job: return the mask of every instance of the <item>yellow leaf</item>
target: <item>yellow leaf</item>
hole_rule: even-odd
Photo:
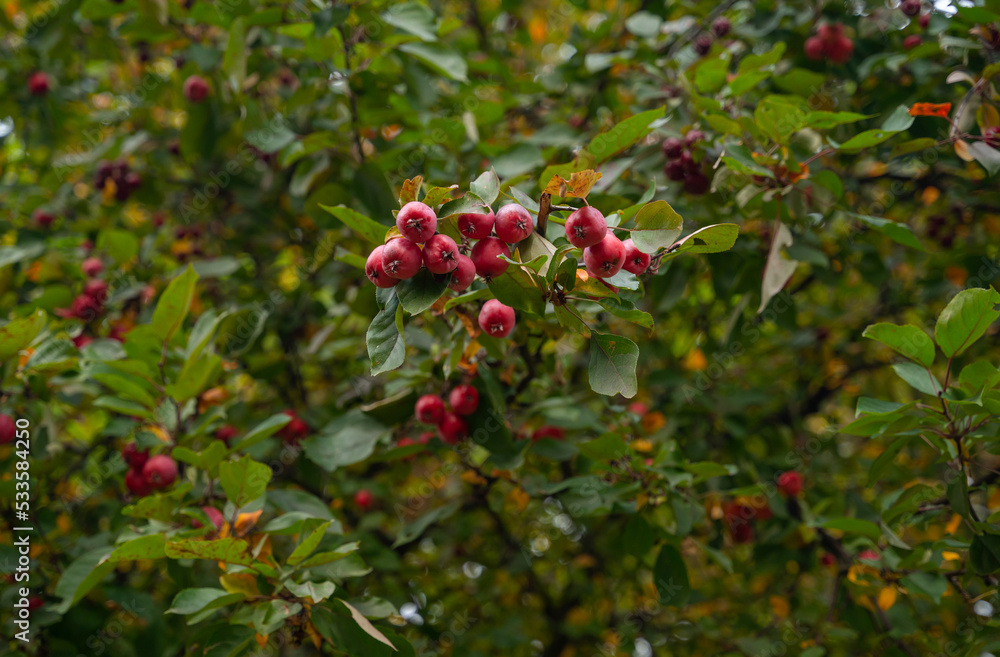
[[[487,484],[487,481],[477,473],[468,469],[467,471],[463,472],[460,478],[467,483],[482,486]]]
[[[322,637],[312,623],[308,622],[305,626],[305,630],[310,639],[317,650],[320,650],[322,646]]]
[[[943,551],[942,554],[942,562],[953,561],[960,561],[962,556],[957,553],[950,551]]]
[[[558,175],[554,175],[546,185],[544,192],[551,195],[566,198],[585,198],[590,192],[594,184],[602,177],[602,173],[592,170],[586,170],[572,173],[568,181]]]
[[[683,367],[689,371],[704,371],[707,367],[707,360],[703,352],[699,348],[695,347],[686,356],[683,363]]]
[[[790,613],[790,605],[786,598],[772,594],[769,599],[770,606],[773,612],[778,618],[783,619],[787,617]]]
[[[514,503],[519,511],[524,511],[528,505],[531,499],[529,494],[521,488],[513,488],[508,496],[508,500]]]
[[[877,600],[878,607],[884,611],[890,609],[896,601],[897,595],[895,588],[891,587],[886,587],[879,592]]]
[[[975,158],[969,151],[968,144],[963,140],[959,140],[955,142],[955,151],[957,156],[967,162],[972,162]]]
[[[631,442],[630,446],[634,450],[641,453],[650,453],[653,449],[653,444],[650,440],[646,439],[638,439]]]
[[[241,513],[237,518],[234,530],[234,534],[237,536],[245,536],[256,523],[263,511],[259,510],[251,513]]]
[[[220,582],[223,589],[230,593],[241,593],[249,597],[255,597],[260,595],[256,576],[247,572],[242,572],[238,573],[230,573],[220,576]]]
[[[957,514],[953,514],[951,519],[946,526],[946,530],[948,534],[954,534],[961,524],[962,520],[961,516]]]
[[[258,645],[262,648],[266,646],[267,642],[268,635],[263,635],[259,633],[255,633],[255,639]]]

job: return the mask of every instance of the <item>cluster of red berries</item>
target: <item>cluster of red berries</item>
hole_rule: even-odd
[[[183,85],[183,94],[188,101],[195,103],[199,103],[203,101],[208,97],[210,89],[208,82],[202,77],[198,75],[191,75],[185,81]]]
[[[51,80],[48,74],[42,71],[38,71],[29,76],[27,84],[29,92],[32,96],[40,97],[45,96],[49,93],[52,85]]]
[[[511,257],[509,244],[515,244],[527,238],[534,230],[532,217],[526,209],[516,204],[504,205],[495,215],[491,209],[487,214],[462,214],[457,217],[458,231],[469,241],[476,240],[467,257],[468,244],[464,241],[461,249],[454,239],[437,231],[437,218],[432,207],[414,200],[403,206],[396,217],[396,226],[401,236],[375,248],[368,256],[365,267],[366,276],[378,287],[387,288],[416,275],[422,267],[434,275],[448,276],[448,287],[455,292],[464,292],[478,275],[488,282],[506,271],[509,263],[498,256]],[[479,317],[480,328],[491,336],[501,338],[510,334],[515,324],[514,310],[494,299],[483,304]]]
[[[448,404],[451,410],[447,410],[444,400],[438,395],[430,394],[420,397],[415,404],[414,411],[417,420],[422,423],[436,426],[441,440],[450,445],[456,444],[469,435],[468,424],[464,417],[474,414],[479,406],[479,391],[469,384],[462,384],[453,388],[448,394]],[[420,442],[426,442],[423,435]],[[402,439],[398,444],[404,447]],[[411,441],[405,444],[414,444]]]
[[[0,445],[14,442],[16,435],[16,427],[15,420],[10,415],[0,414]]]
[[[710,51],[713,41],[713,35],[717,38],[721,38],[728,34],[731,28],[731,22],[726,17],[719,17],[712,23],[711,30],[712,34],[703,33],[697,36],[693,42],[693,48],[698,55],[704,56]]]
[[[853,53],[854,47],[853,41],[844,35],[844,27],[842,23],[822,23],[817,29],[816,34],[805,41],[804,52],[808,58],[818,61],[825,58],[834,63],[843,63],[849,60]]]
[[[675,137],[668,137],[662,143],[663,152],[667,160],[664,171],[668,179],[672,181],[683,181],[685,192],[694,195],[702,195],[708,191],[710,184],[709,178],[702,170],[700,165],[693,158],[692,148],[706,137],[699,129],[692,129],[685,136],[683,140]]]
[[[122,455],[129,468],[125,476],[125,485],[132,494],[139,497],[145,496],[156,490],[168,487],[177,479],[178,473],[177,463],[170,457],[162,454],[150,457],[148,450],[142,452],[135,443],[129,443],[122,449]]]
[[[97,189],[104,190],[111,181],[114,185],[114,191],[116,200],[123,202],[127,200],[132,193],[142,185],[142,178],[140,174],[130,170],[128,162],[123,159],[114,162],[102,161],[98,164],[94,180],[94,184]]]
[[[922,9],[922,4],[921,0],[904,0],[900,4],[901,11],[908,17],[918,17],[918,21],[920,28],[926,30],[930,23],[930,13],[921,13]],[[922,36],[915,34],[906,36],[903,43],[904,49],[909,50],[914,48],[922,44]]]
[[[56,313],[62,317],[79,319],[85,322],[91,322],[104,312],[104,304],[107,298],[108,284],[105,280],[98,278],[104,268],[102,261],[95,257],[89,257],[81,264],[81,270],[88,279],[85,283],[81,294],[74,298],[70,308],[57,310]],[[83,346],[86,342],[76,346]]]
[[[773,517],[773,513],[767,505],[758,506],[738,501],[730,501],[723,506],[723,518],[730,535],[735,543],[747,543],[753,540],[754,534],[754,522],[760,520],[766,520]],[[779,493],[787,498],[794,498],[799,495],[803,487],[803,478],[801,474],[795,471],[788,471],[780,474],[776,481]]]
[[[574,246],[583,249],[583,259],[588,274],[598,278],[609,278],[615,276],[622,269],[638,275],[644,272],[648,267],[651,259],[650,255],[642,252],[637,248],[631,239],[627,239],[623,242],[608,228],[606,220],[602,213],[592,206],[585,206],[572,212],[567,219],[565,225],[565,233],[568,241]]]

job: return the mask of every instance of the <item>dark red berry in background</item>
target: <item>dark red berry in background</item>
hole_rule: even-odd
[[[106,299],[108,290],[108,285],[106,281],[99,279],[93,279],[86,282],[83,289],[83,294],[96,300],[102,302]]]
[[[122,450],[122,456],[131,469],[142,470],[149,458],[149,451],[140,451],[136,443],[132,442],[127,444]]]
[[[354,494],[354,501],[357,506],[364,510],[369,509],[374,504],[375,500],[374,496],[368,489],[361,489]]]
[[[216,439],[222,440],[227,445],[229,445],[230,441],[238,435],[238,430],[234,426],[226,424],[220,427],[214,433]]]
[[[812,36],[805,41],[804,48],[804,52],[807,57],[812,60],[818,61],[822,59],[825,53],[825,48],[823,40],[818,36]]]
[[[443,442],[452,445],[456,444],[466,437],[467,437],[469,429],[465,420],[457,414],[450,412],[446,412],[438,426],[438,431]]]
[[[478,322],[481,329],[492,337],[502,338],[507,336],[514,330],[516,319],[514,310],[495,299],[490,299],[483,306],[478,317]]]
[[[97,258],[88,258],[81,264],[81,269],[85,276],[92,278],[98,276],[103,270],[103,264],[101,260]]]
[[[422,260],[425,267],[434,274],[446,274],[457,268],[459,253],[457,243],[450,237],[440,233],[434,235],[425,242],[422,252]]]
[[[145,478],[142,471],[133,469],[126,471],[125,480],[126,488],[133,494],[140,497],[148,495],[152,492],[152,488]]]
[[[183,94],[188,101],[195,103],[200,103],[209,95],[209,86],[207,81],[199,75],[192,75],[186,79],[183,85]]]
[[[672,181],[679,181],[683,180],[686,172],[686,168],[683,162],[679,159],[668,161],[663,169],[668,179]]]
[[[666,157],[673,159],[675,159],[679,157],[684,148],[684,144],[681,139],[674,137],[669,137],[663,140],[662,145],[663,152]]]
[[[205,506],[200,509],[208,516],[216,531],[221,530],[225,522],[224,517],[221,511],[214,507],[209,506]],[[193,528],[200,528],[204,526],[198,519],[192,519],[191,524]]]
[[[409,279],[416,275],[422,265],[422,254],[420,248],[413,242],[404,238],[397,238],[391,240],[383,246],[382,255],[382,265],[384,270],[390,277],[402,280]]]
[[[927,29],[929,25],[930,21],[930,14],[928,13],[926,14],[922,14],[919,18],[919,24],[923,29]]]
[[[418,399],[413,410],[418,421],[427,424],[436,425],[440,423],[445,413],[445,407],[444,402],[440,396],[436,395],[424,395]]]
[[[731,31],[731,22],[726,17],[719,17],[712,23],[712,30],[716,37],[724,37]]]
[[[142,470],[143,476],[153,489],[162,489],[172,484],[177,479],[178,473],[177,463],[171,457],[164,455],[158,455],[152,457],[147,461]]]
[[[778,488],[782,495],[789,497],[795,497],[800,493],[803,487],[803,478],[801,474],[795,471],[787,471],[780,474],[777,479]]]
[[[900,7],[901,11],[906,15],[911,17],[916,16],[921,12],[921,0],[902,0]]]
[[[711,49],[713,40],[711,36],[703,33],[694,39],[693,44],[694,51],[699,55],[703,56],[709,53]]]
[[[579,248],[585,248],[598,243],[607,235],[607,221],[601,212],[591,206],[584,206],[571,213],[566,222],[565,227],[566,236],[570,243]]]
[[[558,440],[563,440],[565,437],[565,431],[560,427],[549,425],[543,425],[533,432],[531,437],[532,441],[538,441],[543,439]]]
[[[369,254],[365,267],[365,272],[368,279],[376,286],[382,288],[387,288],[395,286],[399,280],[388,275],[385,270],[382,263],[382,257],[384,245],[379,245]]]
[[[516,244],[529,236],[533,230],[533,221],[529,212],[521,206],[513,203],[502,207],[496,212],[495,229],[497,237],[504,242],[510,244]]]
[[[705,139],[705,134],[699,129],[696,128],[689,131],[685,136],[685,144],[690,147],[696,144],[701,141]]]
[[[420,202],[414,201],[406,204],[401,208],[396,217],[396,226],[400,233],[411,242],[422,243],[428,240],[437,230],[437,219],[433,210],[427,205]]]
[[[28,90],[31,95],[38,97],[47,95],[51,87],[51,82],[49,76],[44,71],[39,71],[32,74],[28,80]]]
[[[449,288],[454,291],[461,292],[467,289],[474,280],[476,273],[475,263],[467,256],[460,254],[458,256],[458,264],[455,270],[451,272],[451,280],[449,284]]]
[[[460,233],[465,237],[471,239],[481,239],[489,236],[493,230],[495,222],[495,216],[492,210],[489,210],[488,214],[480,214],[470,213],[458,215],[457,224]]]
[[[476,411],[479,405],[479,393],[477,389],[470,385],[464,384],[454,387],[449,394],[449,404],[453,412],[460,415],[471,415]]]
[[[827,43],[825,47],[825,51],[827,56],[832,62],[841,63],[848,61],[853,53],[854,45],[852,41],[844,35],[837,39]]]
[[[693,195],[701,195],[707,192],[710,186],[710,181],[706,175],[699,170],[694,170],[687,173],[684,179],[684,191]]]
[[[0,414],[0,444],[8,444],[14,441],[16,437],[16,424],[14,419],[10,415]]]
[[[488,237],[478,241],[473,247],[470,256],[477,274],[487,280],[502,274],[507,270],[509,263],[499,258],[501,254],[509,258],[510,251],[506,243],[496,237]]]
[[[35,210],[33,214],[33,218],[36,224],[37,225],[42,228],[48,228],[55,220],[55,215],[49,212],[42,210]]]
[[[910,50],[922,44],[922,38],[918,35],[910,35],[905,38],[903,44],[905,50]]]

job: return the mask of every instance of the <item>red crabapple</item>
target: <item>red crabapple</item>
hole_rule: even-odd
[[[492,337],[500,338],[507,337],[515,327],[515,312],[512,308],[503,304],[498,299],[491,299],[485,302],[478,317],[478,322],[481,329]]]
[[[921,0],[902,0],[900,7],[902,11],[905,15],[910,17],[917,16],[921,10]]]
[[[685,136],[685,142],[688,147],[690,147],[696,144],[701,141],[705,139],[705,134],[699,129],[696,128],[689,131]]]
[[[599,243],[584,249],[583,256],[588,272],[600,278],[610,278],[619,272],[624,265],[626,254],[625,246],[612,232],[608,232]]]
[[[921,37],[918,35],[910,35],[905,38],[903,43],[904,49],[909,50],[921,45],[922,41]]]
[[[354,501],[357,506],[364,510],[368,509],[374,504],[375,500],[374,496],[368,489],[360,489],[354,496]]]
[[[440,423],[445,413],[445,406],[441,396],[429,394],[421,397],[417,400],[414,410],[416,418],[420,422],[427,424],[436,425]]]
[[[585,248],[600,242],[607,233],[607,224],[602,212],[590,206],[584,206],[571,213],[566,222],[565,227],[566,236],[570,243],[579,248]]]
[[[142,497],[151,494],[152,488],[149,483],[145,478],[142,471],[130,469],[125,476],[125,483],[128,490],[133,494],[139,497]]]
[[[416,275],[421,266],[422,258],[420,247],[409,239],[396,238],[385,244],[382,253],[382,264],[385,271],[390,277],[402,280],[409,279]]]
[[[99,302],[103,302],[107,298],[108,285],[106,281],[98,279],[94,279],[86,282],[83,289],[83,294]]]
[[[209,84],[205,79],[198,75],[192,75],[186,79],[183,85],[183,94],[188,101],[195,103],[200,103],[209,95]]]
[[[650,255],[642,252],[635,246],[633,240],[630,238],[623,242],[625,249],[626,256],[623,268],[632,273],[638,275],[644,273],[648,267],[651,259]]]
[[[465,384],[457,386],[450,391],[449,396],[449,403],[454,413],[461,415],[471,415],[476,411],[479,405],[479,393],[477,389],[470,385]]]
[[[132,469],[141,471],[149,458],[149,451],[140,451],[136,443],[133,442],[126,445],[122,450],[122,454],[123,458],[128,465]]]
[[[467,423],[463,418],[456,414],[451,412],[446,412],[438,426],[439,433],[442,441],[450,445],[456,444],[468,435],[469,428]]]
[[[919,24],[923,29],[927,29],[930,23],[930,13],[921,14],[919,18]]]
[[[843,25],[840,23],[822,23],[817,29],[817,35],[823,42],[829,42],[842,36],[843,32]]]
[[[694,195],[701,195],[707,192],[710,187],[710,179],[700,170],[696,168],[686,173],[684,179],[684,192]]]
[[[476,274],[476,268],[470,257],[459,253],[457,261],[457,266],[451,273],[451,281],[448,287],[454,291],[461,292],[467,289],[473,281]]]
[[[382,288],[387,288],[395,286],[399,280],[388,275],[385,270],[382,263],[382,256],[385,245],[378,245],[371,253],[368,257],[365,267],[365,272],[368,279],[376,286]]]
[[[233,426],[229,424],[219,427],[214,433],[215,438],[221,440],[228,446],[231,440],[237,436],[238,430]]]
[[[289,445],[297,445],[301,439],[307,437],[310,432],[310,428],[308,424],[298,416],[297,412],[293,409],[287,409],[282,412],[292,419],[280,429],[277,435],[281,438],[283,442]]]
[[[719,17],[712,23],[712,31],[716,36],[721,38],[728,34],[731,28],[731,22],[726,17]]]
[[[698,55],[706,55],[711,49],[713,40],[711,36],[707,34],[702,34],[693,39],[693,48]]]
[[[425,242],[422,252],[423,265],[431,272],[435,274],[445,274],[454,270],[458,265],[459,254],[457,245],[451,237],[440,233],[432,236]]]
[[[159,489],[167,487],[177,479],[178,473],[177,463],[170,457],[162,454],[150,458],[143,467],[142,472],[143,476],[153,489]]]
[[[520,205],[512,203],[500,208],[496,213],[495,228],[497,237],[504,242],[511,244],[517,243],[528,237],[533,232],[533,221],[529,212]]]
[[[85,276],[92,278],[100,274],[103,270],[103,264],[101,260],[97,258],[86,258],[80,267]]]
[[[459,232],[465,237],[471,239],[480,239],[489,237],[494,227],[496,217],[490,208],[488,214],[467,213],[458,215],[457,224]]]
[[[16,425],[14,420],[10,415],[0,414],[0,444],[8,444],[14,441],[16,437]]]
[[[804,52],[807,57],[812,60],[818,61],[822,59],[824,55],[825,48],[823,40],[818,36],[812,36],[805,41],[804,48]]]
[[[493,278],[504,273],[509,266],[508,262],[499,258],[500,254],[510,258],[510,251],[506,243],[496,237],[488,237],[480,240],[472,247],[471,256],[477,274],[488,281]]]
[[[29,93],[34,96],[46,96],[50,90],[51,84],[48,74],[42,71],[39,71],[32,74],[28,80],[28,85]]]
[[[684,148],[684,144],[681,139],[674,137],[667,137],[662,143],[662,149],[664,154],[667,158],[674,159],[678,158],[681,154]]]
[[[221,530],[225,522],[223,514],[217,508],[209,506],[204,506],[201,509],[208,517],[217,531]],[[192,519],[191,526],[196,529],[203,527],[203,525],[198,519]]]
[[[411,242],[422,243],[428,240],[437,231],[437,219],[433,210],[426,204],[417,201],[413,201],[404,205],[399,211],[396,217],[396,226],[400,233]]]
[[[832,41],[826,43],[825,51],[827,56],[832,62],[839,63],[843,63],[849,60],[854,50],[854,44],[847,36],[841,36]]]
[[[803,487],[803,477],[799,472],[793,471],[787,471],[780,474],[777,479],[777,485],[781,494],[787,497],[796,497],[801,491]]]
[[[36,224],[41,228],[49,228],[56,218],[55,215],[45,210],[38,209],[33,212],[33,218]]]
[[[565,432],[561,427],[550,425],[544,425],[534,430],[530,439],[535,442],[543,439],[558,440],[563,440],[565,437]]]

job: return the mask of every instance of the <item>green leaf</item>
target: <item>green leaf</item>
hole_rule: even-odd
[[[160,297],[153,314],[150,325],[155,334],[166,343],[180,327],[188,313],[194,294],[196,281],[198,276],[190,264],[183,274],[173,279]]]
[[[667,606],[683,606],[689,599],[691,591],[686,565],[678,549],[670,544],[665,544],[661,549],[653,569],[660,604]]]
[[[399,50],[416,58],[449,78],[461,82],[468,82],[468,66],[462,55],[452,48],[439,44],[411,42],[399,46]]]
[[[851,112],[814,111],[807,114],[805,118],[805,126],[817,129],[828,129],[839,125],[857,122],[871,117],[867,115]]]
[[[974,536],[969,552],[970,562],[974,571],[980,575],[991,575],[1000,569],[1000,536],[987,534]]]
[[[500,182],[495,171],[493,169],[483,173],[474,181],[470,184],[470,192],[480,199],[488,205],[492,205],[496,200],[500,191]]]
[[[595,136],[585,150],[595,158],[597,163],[604,162],[637,142],[652,131],[651,123],[664,116],[665,106],[638,114],[618,123],[608,132]]]
[[[113,571],[117,563],[142,559],[154,559],[163,558],[165,537],[159,533],[134,539],[121,544],[113,549],[99,548],[84,554],[63,571],[55,591],[62,599],[56,610],[62,614],[80,600],[109,574]]]
[[[926,368],[916,363],[908,362],[893,364],[893,370],[905,381],[915,389],[926,394],[936,396],[943,390],[936,377]]]
[[[199,395],[213,383],[222,372],[222,360],[217,354],[210,354],[197,359],[185,362],[176,382],[168,385],[165,389],[166,393],[176,401],[182,403]]]
[[[948,589],[949,584],[947,579],[941,573],[933,573],[921,571],[915,571],[901,579],[901,584],[911,591],[916,591],[930,597],[936,604],[940,604],[941,599]]]
[[[319,207],[333,215],[345,225],[352,229],[365,239],[373,244],[380,245],[384,243],[387,226],[379,223],[368,217],[354,210],[341,205],[333,207],[320,204]]]
[[[188,539],[176,540],[166,543],[165,550],[166,556],[175,559],[204,559],[248,566],[253,563],[254,559],[250,551],[250,545],[244,540],[231,537],[213,540]]]
[[[237,507],[242,507],[250,502],[259,498],[264,494],[272,476],[271,468],[264,464],[254,460],[249,456],[244,456],[237,460],[221,463],[219,467],[219,476],[222,487],[228,499]]]
[[[988,289],[972,289],[964,290],[956,295],[939,315],[935,328],[935,339],[945,356],[950,358],[960,355],[983,335],[987,329],[1000,315],[996,308],[1000,301],[1000,294],[992,287]]]
[[[875,229],[902,245],[922,250],[926,250],[919,240],[913,233],[911,228],[904,224],[881,218],[851,213],[847,214]]]
[[[610,395],[621,394],[629,399],[637,393],[636,367],[639,353],[637,345],[626,338],[594,331],[591,337],[591,354],[589,368],[590,387],[599,394]]]
[[[348,609],[355,622],[360,626],[363,631],[376,640],[386,645],[396,651],[396,648],[383,633],[376,628],[361,612],[344,600],[340,599],[339,602]]]
[[[399,282],[395,287],[396,295],[402,308],[412,315],[418,314],[430,308],[447,290],[448,278],[436,276],[426,269],[421,269],[414,277]]]
[[[387,23],[418,37],[423,41],[432,42],[437,41],[437,31],[435,15],[430,9],[416,2],[407,2],[391,6],[382,15],[382,19]]]
[[[461,506],[461,502],[455,501],[444,506],[438,507],[426,513],[415,521],[405,526],[399,534],[391,547],[393,549],[411,542],[417,538],[429,527],[434,523],[449,517],[455,513]]]
[[[700,253],[716,253],[728,250],[734,245],[739,233],[739,227],[735,224],[718,224],[703,228],[681,239],[670,255],[685,253],[695,254]]]
[[[357,551],[360,546],[360,542],[352,542],[340,546],[332,551],[324,552],[313,555],[300,564],[300,569],[307,569],[328,564],[344,558]]]
[[[873,463],[868,475],[868,486],[870,487],[879,481],[885,471],[891,464],[896,456],[914,437],[911,436],[903,436],[895,441],[878,456]]]
[[[270,417],[256,426],[245,434],[241,440],[230,448],[230,453],[246,449],[261,442],[272,435],[276,433],[283,427],[291,421],[292,417],[284,413],[279,413]]]
[[[193,485],[189,483],[185,483],[166,493],[157,493],[141,498],[134,503],[123,508],[122,514],[129,517],[155,519],[166,523],[173,518],[186,494],[192,489]]]
[[[385,307],[378,312],[369,327],[366,336],[366,342],[373,376],[398,368],[403,364],[405,355],[404,331],[402,317],[402,311],[395,293],[389,299]]]
[[[544,315],[546,302],[543,296],[543,290],[535,283],[535,279],[518,267],[511,265],[503,275],[493,278],[489,284],[489,289],[499,301],[518,310],[540,316]]]
[[[375,445],[381,436],[388,432],[386,427],[359,409],[352,409],[323,428],[320,432],[304,441],[303,446],[307,457],[325,470],[332,472],[338,468],[354,464],[367,459],[374,451]]]
[[[312,582],[306,582],[299,584],[289,581],[284,585],[292,594],[299,598],[311,598],[314,603],[320,602],[330,597],[336,589],[336,585],[329,581],[320,583]]]
[[[682,218],[666,201],[658,200],[645,205],[637,212],[634,228],[629,235],[638,249],[642,252],[652,254],[661,248],[666,248],[672,245],[679,236],[682,229]]]
[[[750,150],[741,144],[734,143],[726,144],[725,154],[721,159],[733,170],[746,175],[756,175],[770,178],[774,178],[775,176],[771,169],[759,164],[753,160]]]
[[[241,15],[232,20],[229,27],[228,39],[223,61],[223,69],[227,74],[230,85],[236,96],[241,96],[246,78],[246,29],[244,19]]]
[[[296,566],[306,559],[318,546],[325,535],[332,522],[327,520],[311,531],[311,533],[298,544],[286,561],[289,566]]]
[[[29,345],[43,329],[46,323],[46,313],[42,310],[37,310],[32,314],[23,318],[15,319],[0,328],[0,361],[10,358]]]
[[[898,326],[890,323],[880,323],[866,327],[863,336],[885,344],[902,355],[918,362],[928,367],[934,363],[935,349],[932,339],[921,328],[911,325]]]
[[[830,529],[842,531],[848,533],[860,534],[870,539],[877,544],[882,535],[882,532],[878,525],[870,521],[856,518],[836,518],[827,521],[820,526],[826,529]]]
[[[170,608],[165,613],[188,615],[207,610],[220,608],[244,599],[245,595],[241,593],[228,593],[224,590],[211,588],[189,588],[181,591],[175,596]]]
[[[754,112],[754,120],[757,126],[769,137],[777,143],[784,143],[796,132],[802,128],[805,124],[807,114],[791,97],[769,96],[761,100]]]

